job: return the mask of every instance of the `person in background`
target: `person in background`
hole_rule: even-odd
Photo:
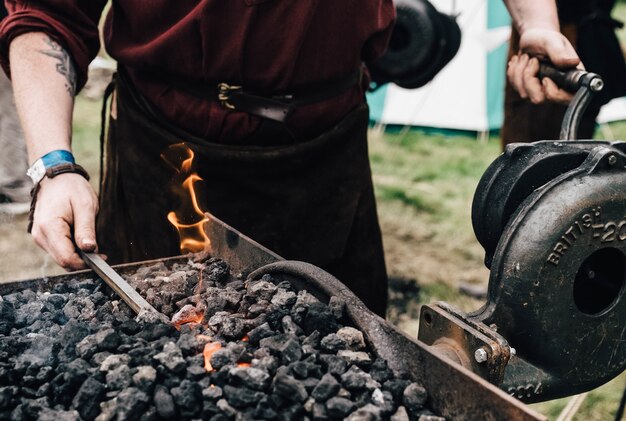
[[[623,25],[610,17],[616,0],[559,0],[557,2],[561,33],[573,44],[586,69],[602,76],[606,87],[595,96],[582,118],[578,131],[579,139],[592,139],[595,128],[595,121],[601,107],[612,99],[626,95],[626,63],[614,30]],[[501,133],[501,140],[503,149],[508,143],[558,139],[562,120],[567,108],[567,102],[547,102],[539,103],[542,97],[521,96],[509,79],[505,89],[504,121]],[[520,33],[514,28],[511,35],[509,54],[509,62],[523,60],[519,55]]]
[[[113,2],[103,30],[107,51],[118,63],[118,75],[111,103],[104,172],[99,199],[71,154],[71,118],[75,95],[86,82],[87,66],[99,50],[98,22],[106,0],[8,0],[9,16],[0,26],[0,62],[11,75],[37,187],[32,225],[33,240],[67,270],[85,267],[74,247],[90,252],[98,250],[110,256],[110,262],[137,261],[179,254],[178,235],[165,216],[179,204],[170,188],[177,171],[162,162],[161,155],[183,140],[195,152],[195,166],[205,183],[206,210],[286,258],[310,262],[330,272],[348,286],[373,311],[384,316],[387,302],[387,279],[367,151],[368,110],[364,95],[369,82],[364,66],[383,55],[393,27],[394,8],[391,0],[304,1],[300,0],[202,0],[187,2],[152,0],[149,9],[141,2]],[[548,57],[559,66],[576,66],[580,60],[560,33],[553,0],[507,0],[507,4],[520,30],[522,48]],[[533,75],[525,73],[518,88],[533,91],[539,83]]]
[[[30,191],[32,184],[26,173],[28,166],[26,147],[23,136],[13,98],[13,92],[10,80],[1,72],[0,77],[0,151],[3,151],[0,155],[0,213],[9,214],[23,214],[27,212],[30,206]],[[0,2],[0,21],[8,15],[3,2]]]

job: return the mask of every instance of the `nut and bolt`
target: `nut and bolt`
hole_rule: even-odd
[[[604,87],[604,83],[602,79],[598,77],[592,79],[589,86],[593,92],[597,92],[602,90]]]
[[[616,164],[617,160],[616,156],[614,155],[610,155],[608,158],[608,162],[611,166]]]
[[[476,362],[481,363],[482,363],[488,360],[488,355],[484,348],[480,348],[476,350],[474,355]]]
[[[488,359],[488,355],[487,351],[483,348],[479,348],[476,350],[474,355],[476,362],[481,363],[485,363]],[[512,356],[516,355],[516,349],[512,347],[510,347],[510,356]]]

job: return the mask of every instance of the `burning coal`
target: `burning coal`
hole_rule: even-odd
[[[211,342],[204,345],[203,355],[205,363],[204,368],[209,372],[215,371],[214,370],[210,362],[212,357],[215,352],[222,348],[220,342]]]
[[[417,419],[441,420],[424,407],[428,396],[423,388],[407,379],[396,378],[385,362],[369,350],[362,333],[348,325],[343,313],[343,304],[335,298],[325,305],[305,291],[295,291],[289,283],[267,276],[259,281],[247,283],[232,276],[225,262],[213,259],[175,264],[168,268],[162,263],[142,268],[128,279],[158,310],[172,316],[173,324],[139,324],[127,305],[116,300],[114,295],[101,281],[79,278],[53,287],[49,292],[23,291],[2,296],[0,305],[0,418],[5,419],[236,419],[390,419]]]

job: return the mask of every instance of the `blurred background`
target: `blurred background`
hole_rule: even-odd
[[[508,13],[500,0],[438,0],[432,2],[441,12],[455,14],[463,35],[460,51],[435,79],[418,90],[407,90],[389,83],[368,96],[371,110],[370,153],[388,269],[391,278],[389,320],[414,337],[417,331],[417,321],[420,304],[444,299],[465,311],[477,309],[483,303],[489,274],[483,263],[484,251],[475,239],[471,224],[471,202],[477,183],[485,169],[501,152],[499,132],[503,119],[504,75],[510,30]],[[89,84],[78,97],[74,118],[73,149],[77,159],[93,176],[92,181],[96,187],[99,170],[99,143],[101,96],[116,64],[103,53],[91,66]],[[63,271],[32,242],[26,231],[27,215],[3,211],[0,215],[0,282],[50,276]],[[589,394],[573,420],[613,420],[626,380],[625,374]],[[603,108],[598,117],[594,139],[626,139],[626,98],[617,98]],[[568,402],[568,398],[532,406],[555,420]],[[626,1],[619,1],[613,12],[615,19],[626,20]],[[617,33],[622,46],[626,46],[626,30],[620,28]]]

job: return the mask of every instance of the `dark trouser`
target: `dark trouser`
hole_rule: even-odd
[[[105,174],[101,191],[97,230],[99,246],[112,263],[138,261],[180,254],[178,233],[167,220],[167,214],[181,206],[179,176],[160,156],[172,145],[183,142],[195,152],[194,169],[205,182],[201,194],[204,209],[285,258],[310,262],[330,272],[347,285],[374,312],[384,315],[387,301],[387,281],[380,230],[378,223],[367,150],[368,109],[365,105],[353,111],[334,127],[315,139],[299,143],[293,142],[282,126],[269,123],[261,127],[248,146],[215,144],[167,126],[123,80],[118,80],[115,99],[116,118],[111,117],[106,147]]]

